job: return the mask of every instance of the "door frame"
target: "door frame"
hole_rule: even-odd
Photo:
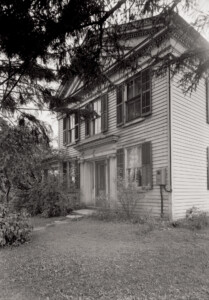
[[[94,203],[95,207],[97,205],[96,201],[97,195],[97,190],[96,183],[97,185],[96,172],[97,164],[101,163],[99,162],[104,162],[105,168],[105,195],[108,195],[109,193],[109,175],[110,177],[109,170],[109,159],[107,157],[103,157],[93,161],[93,179],[94,185],[92,189],[92,198],[94,199]]]

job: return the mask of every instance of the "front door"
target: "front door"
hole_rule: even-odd
[[[96,205],[102,205],[101,201],[103,202],[106,195],[106,164],[105,160],[101,160],[103,161],[96,162],[95,166],[96,168],[95,181],[96,187],[95,185],[96,199]]]

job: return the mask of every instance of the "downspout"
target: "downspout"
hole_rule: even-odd
[[[166,188],[166,184],[160,184],[160,189],[161,207],[161,218],[165,217],[164,216],[164,203],[163,190],[164,190],[168,193],[170,193],[169,198],[170,203],[169,204],[169,216],[170,214],[172,219],[172,205],[171,201],[172,185],[172,167],[171,158],[172,154],[171,145],[171,90],[170,71],[170,66],[168,66],[168,119],[169,117],[168,124],[168,148],[169,171],[169,175],[168,173],[169,179],[169,189]],[[170,210],[171,208],[171,212]]]
[[[171,220],[172,218],[172,209],[173,211],[172,202],[172,135],[171,137],[172,133],[171,126],[172,126],[171,121],[171,85],[171,77],[170,64],[168,67],[168,101],[169,119],[169,132],[168,130],[169,136],[169,182],[170,186],[169,191],[165,189],[166,191],[170,193],[169,198],[169,213]]]

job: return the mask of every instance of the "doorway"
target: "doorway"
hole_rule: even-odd
[[[106,162],[107,161],[103,160],[95,163],[95,191],[96,201],[96,205],[101,206],[102,206],[103,203],[101,203],[104,198],[106,195]]]

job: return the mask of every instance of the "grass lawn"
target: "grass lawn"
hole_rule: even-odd
[[[18,247],[5,248],[0,250],[0,299],[5,300],[39,300],[46,299],[50,300],[69,299],[115,299],[139,300],[150,299],[192,299],[196,300],[209,299],[209,230],[195,232],[185,229],[174,229],[155,230],[146,234],[141,233],[140,225],[121,223],[109,223],[88,219],[84,219],[77,221],[70,221],[66,224],[53,225],[40,229],[50,220],[40,222],[38,218],[34,220],[35,224],[40,230],[34,231],[31,242]]]

